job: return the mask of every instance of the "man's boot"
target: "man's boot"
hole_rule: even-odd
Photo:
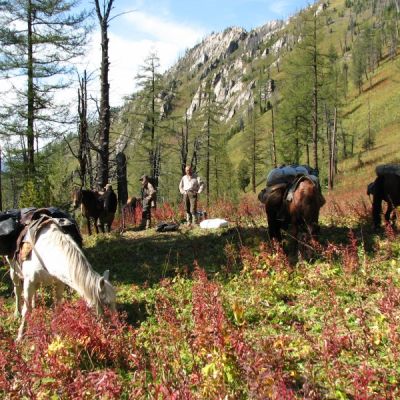
[[[187,213],[186,216],[186,225],[189,226],[191,225],[191,216],[192,218],[191,214]]]
[[[151,226],[151,221],[150,219],[146,219],[145,225],[145,229],[149,229]]]
[[[194,227],[197,223],[197,217],[195,213],[193,214],[192,215],[192,224]]]
[[[139,226],[139,230],[144,230],[146,227],[147,216],[146,213],[142,213],[142,216],[141,221]]]

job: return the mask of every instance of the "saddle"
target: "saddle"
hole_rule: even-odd
[[[78,227],[74,219],[65,212],[55,207],[48,208],[27,208],[11,210],[4,213],[0,213],[0,254],[7,255],[16,259],[21,258],[22,262],[30,254],[30,250],[22,245],[23,241],[28,229],[40,228],[45,221],[51,221],[55,223],[61,228],[63,232],[70,235],[81,248],[83,240]]]
[[[24,261],[30,258],[31,252],[37,236],[38,232],[46,226],[52,223],[56,224],[63,232],[70,235],[77,243],[80,247],[82,244],[82,238],[75,222],[65,218],[56,218],[44,213],[40,214],[36,212],[32,214],[32,218],[27,218],[26,221],[29,221],[20,232],[16,241],[16,248],[14,257],[20,265]],[[28,230],[33,243],[33,244],[25,240]],[[72,230],[71,228],[77,228]]]

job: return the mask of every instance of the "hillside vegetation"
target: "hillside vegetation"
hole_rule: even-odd
[[[286,237],[283,248],[268,242],[264,216],[256,204],[249,202],[237,206],[226,204],[210,212],[231,219],[231,228],[213,231],[182,228],[175,233],[138,232],[131,228],[123,234],[115,233],[85,238],[85,251],[96,270],[100,271],[110,268],[112,281],[118,288],[118,317],[104,320],[97,319],[73,293],[66,296],[68,300],[54,309],[51,305],[51,291],[40,290],[36,307],[29,319],[26,333],[21,343],[14,343],[19,321],[14,319],[10,282],[3,266],[0,290],[0,393],[4,399],[35,398],[182,399],[354,399],[399,398],[399,366],[400,240],[390,227],[380,235],[372,234],[369,213],[358,202],[353,202],[353,215],[338,212],[325,216],[319,242],[307,250],[312,259],[293,259],[292,240]]]

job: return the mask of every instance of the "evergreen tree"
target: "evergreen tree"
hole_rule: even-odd
[[[247,160],[248,159],[242,159],[240,163],[239,163],[237,176],[239,188],[244,192],[245,192],[246,187],[249,185],[250,181],[250,177],[249,164]]]
[[[256,193],[257,180],[257,176],[260,170],[260,166],[265,164],[264,149],[265,151],[265,136],[259,124],[256,113],[254,108],[249,108],[248,113],[248,124],[245,130],[245,147],[247,155],[246,158],[249,164],[250,168],[251,186],[253,193]]]
[[[318,152],[320,110],[319,103],[321,95],[320,91],[323,84],[323,77],[326,64],[325,56],[321,50],[323,24],[315,11],[315,7],[300,13],[296,24],[297,30],[298,43],[294,51],[290,54],[287,69],[288,76],[282,91],[283,100],[280,115],[281,127],[285,148],[280,150],[286,160],[291,156],[293,161],[298,162],[301,154],[301,145],[304,144],[306,149],[306,160],[309,164],[311,160],[314,168],[318,169],[319,150]],[[287,153],[290,147],[294,148],[291,154]],[[310,156],[310,144],[312,153]]]
[[[13,78],[10,102],[3,105],[1,112],[2,116],[3,133],[20,135],[24,162],[27,171],[31,173],[35,171],[35,140],[37,145],[39,139],[51,137],[60,129],[60,124],[66,121],[66,110],[54,102],[54,92],[66,87],[69,83],[64,79],[72,70],[72,61],[78,56],[83,54],[83,49],[88,31],[85,21],[88,15],[85,11],[77,14],[71,13],[77,2],[65,0],[14,0],[0,2],[0,24],[2,28],[0,32],[0,71],[6,79]],[[24,83],[20,85],[22,76]],[[17,83],[15,77],[19,78]]]
[[[141,143],[147,154],[148,173],[153,180],[156,186],[158,186],[158,181],[161,171],[161,152],[165,142],[163,138],[165,131],[161,123],[161,117],[162,113],[161,106],[161,95],[163,88],[162,76],[159,72],[160,63],[157,54],[151,53],[146,59],[144,63],[140,68],[139,74],[136,77],[140,91],[138,92],[137,99],[139,106],[137,116],[142,127],[142,134]]]
[[[216,100],[212,85],[211,77],[202,84],[202,104],[197,119],[201,127],[202,136],[200,141],[201,145],[201,149],[199,149],[204,156],[204,165],[206,184],[206,191],[207,207],[209,206],[211,189],[212,186],[211,181],[212,167],[217,168],[222,161],[216,157],[214,151],[216,148],[216,140],[220,134],[219,129],[220,119],[222,115],[222,107]],[[214,178],[214,187],[216,190],[218,183]]]

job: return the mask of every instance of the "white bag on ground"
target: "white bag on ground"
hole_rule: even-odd
[[[228,221],[218,218],[214,218],[216,219],[207,219],[200,222],[200,227],[204,229],[212,229],[226,227],[228,226]]]

